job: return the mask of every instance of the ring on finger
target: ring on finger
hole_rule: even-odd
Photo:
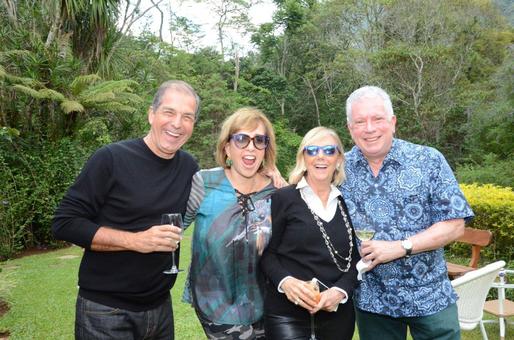
[[[296,298],[295,303],[295,305],[298,305],[300,302],[300,298]]]

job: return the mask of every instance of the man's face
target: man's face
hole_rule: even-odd
[[[148,118],[151,128],[148,138],[147,143],[150,149],[158,156],[162,158],[169,159],[173,158],[175,154],[188,140],[192,134],[195,121],[196,102],[194,97],[190,94],[186,92],[171,88],[166,91],[163,96],[159,107],[149,109]]]
[[[352,117],[348,125],[349,130],[353,140],[368,160],[374,160],[383,161],[392,146],[392,141],[395,130],[396,116],[388,117],[384,105],[382,98],[376,97],[372,98],[362,98],[352,104]]]

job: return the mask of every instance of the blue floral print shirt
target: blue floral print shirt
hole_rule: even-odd
[[[463,218],[467,221],[474,216],[447,162],[442,154],[433,148],[414,144],[398,139],[393,139],[392,147],[385,159],[377,177],[374,177],[365,157],[357,146],[345,154],[347,179],[341,189],[354,225],[365,223],[374,227],[375,231],[374,240],[403,240],[420,232],[441,221]],[[442,248],[436,250],[423,252],[379,265],[365,275],[354,295],[354,299],[358,308],[365,311],[396,317],[413,317],[430,315],[439,312],[458,299],[449,282]]]

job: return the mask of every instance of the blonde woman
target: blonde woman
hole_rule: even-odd
[[[263,308],[263,281],[258,269],[258,262],[271,236],[270,197],[275,188],[270,179],[262,173],[268,168],[275,170],[276,148],[274,131],[268,118],[260,111],[254,108],[242,108],[227,118],[222,127],[216,150],[216,159],[220,167],[198,172],[193,179],[193,185],[185,219],[186,226],[196,219],[193,239],[191,267],[184,296],[186,301],[192,303],[208,339],[264,339],[264,331],[262,322]]]
[[[279,340],[292,339],[335,339],[339,340],[352,339],[355,319],[352,298],[352,293],[357,282],[355,265],[359,258],[355,237],[345,202],[337,188],[345,179],[343,147],[339,137],[333,130],[323,127],[318,127],[309,131],[303,139],[297,153],[296,164],[289,177],[290,186],[277,190],[272,196],[272,235],[270,243],[261,260],[261,267],[268,279],[264,318],[266,338]],[[314,278],[320,283],[322,290],[319,301],[307,284]]]

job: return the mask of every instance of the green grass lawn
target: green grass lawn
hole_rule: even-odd
[[[79,247],[73,247],[39,255],[35,255],[0,263],[0,297],[9,302],[11,307],[10,311],[0,319],[0,332],[10,331],[10,339],[36,339],[40,340],[49,339],[73,339],[74,307],[77,291],[77,273],[82,251]],[[177,340],[188,339],[206,339],[194,313],[190,306],[181,302],[181,295],[185,280],[186,272],[181,272],[176,284],[172,291],[175,320],[175,332]],[[188,265],[190,258],[190,235],[193,229],[188,229],[182,243],[181,266],[184,270]],[[481,339],[478,327],[473,331],[462,333],[462,339]],[[498,325],[486,325],[486,329],[491,339],[497,338],[499,333]],[[507,339],[514,331],[511,327],[508,331]],[[353,339],[359,339],[357,335]]]

